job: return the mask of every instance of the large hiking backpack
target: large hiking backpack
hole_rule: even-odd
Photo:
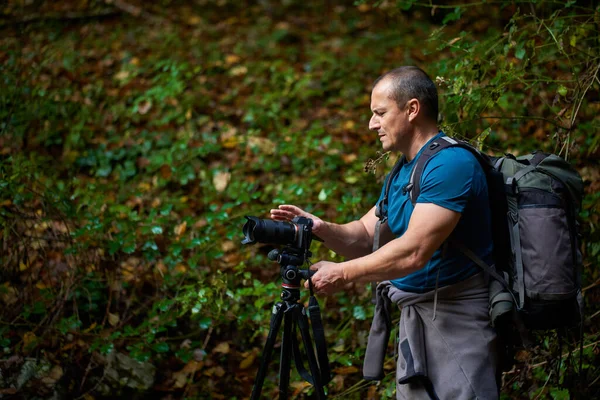
[[[519,157],[509,155],[499,158],[490,158],[465,142],[442,136],[429,143],[415,163],[405,190],[409,193],[411,202],[415,205],[420,192],[420,179],[427,162],[437,153],[448,147],[459,147],[469,150],[478,160],[486,175],[491,210],[495,265],[489,266],[475,255],[465,244],[449,238],[448,244],[457,248],[494,278],[490,286],[490,315],[492,324],[496,326],[513,320],[512,308],[515,304],[519,322],[529,329],[550,329],[574,326],[581,321],[581,258],[576,217],[580,210],[584,184],[578,173],[564,160],[558,156],[539,152]],[[376,230],[377,237],[380,223],[386,220],[385,210],[391,181],[406,161],[402,156],[387,178],[384,195],[377,207],[376,214],[379,218]]]

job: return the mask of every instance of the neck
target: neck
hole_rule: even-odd
[[[417,154],[422,147],[431,139],[439,133],[438,127],[432,127],[422,130],[415,130],[414,134],[410,143],[408,147],[404,153],[407,159],[407,161],[411,161]]]

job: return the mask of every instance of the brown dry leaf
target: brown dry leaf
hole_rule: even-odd
[[[57,381],[62,377],[64,373],[63,369],[59,365],[55,365],[51,370],[48,376],[56,381]]]
[[[230,74],[233,76],[238,76],[245,75],[248,71],[247,67],[243,66],[235,66],[237,67],[233,67],[230,71]]]
[[[256,354],[252,353],[249,355],[240,362],[239,368],[242,369],[246,369],[250,367],[255,361],[256,359]]]
[[[18,302],[19,301],[18,296],[18,290],[7,283],[6,283],[2,286],[4,286],[1,291],[0,289],[0,298],[5,305],[10,306]]]
[[[138,113],[142,115],[143,115],[147,114],[152,107],[152,102],[145,100],[138,105]]]
[[[174,228],[174,231],[175,235],[179,237],[185,233],[187,227],[187,223],[185,220],[184,222],[178,225]]]
[[[341,156],[344,161],[344,162],[349,163],[355,162],[358,157],[356,154],[352,153],[349,154],[342,154]]]
[[[220,135],[220,140],[224,148],[234,148],[238,145],[239,141],[238,132],[236,127],[230,126],[225,126]]]
[[[201,23],[202,21],[202,20],[199,16],[195,15],[191,15],[187,20],[187,23],[190,25],[197,25]]]
[[[303,392],[305,390],[312,386],[311,384],[305,381],[298,381],[290,383],[290,387],[294,389],[294,391],[293,395],[296,396]]]
[[[230,346],[228,342],[220,342],[213,350],[213,352],[216,352],[224,354],[228,354],[230,351]]]
[[[223,192],[226,188],[231,178],[231,174],[228,172],[222,171],[218,171],[213,178],[213,185],[214,185],[217,192]]]
[[[231,251],[235,249],[237,247],[235,243],[233,241],[227,240],[223,242],[221,246],[222,250],[226,253]]]
[[[170,178],[172,174],[172,170],[170,166],[165,164],[163,164],[160,168],[160,173],[162,178],[164,179],[168,179]]]
[[[108,321],[110,325],[114,327],[115,326],[119,323],[120,319],[119,315],[118,314],[108,313]]]
[[[49,286],[45,283],[41,281],[38,281],[36,284],[36,288],[40,289],[41,290],[48,288]]]
[[[354,129],[356,125],[354,121],[350,120],[348,120],[344,122],[343,127],[346,130],[352,130]]]
[[[264,154],[273,154],[276,146],[274,142],[266,138],[260,137],[249,137],[248,140],[248,146],[252,148],[257,148]]]
[[[346,366],[344,367],[339,367],[334,369],[334,371],[336,374],[343,375],[348,375],[353,374],[358,372],[358,368],[354,366]]]
[[[214,375],[220,378],[224,376],[225,375],[225,371],[223,367],[219,366],[218,366],[214,368]]]
[[[121,81],[125,80],[129,77],[130,73],[127,71],[122,70],[116,74],[115,73],[114,78],[119,81]]]
[[[225,57],[225,61],[226,65],[230,65],[235,64],[240,62],[241,58],[237,55],[233,54],[230,54]]]
[[[28,347],[37,340],[37,336],[32,332],[28,332],[24,334],[23,339],[24,347],[26,348]]]
[[[526,350],[520,350],[518,351],[517,351],[514,358],[518,361],[520,362],[524,362],[530,360],[532,357],[532,353]]]
[[[174,273],[183,274],[187,272],[187,267],[183,264],[177,264],[174,269]]]
[[[180,371],[178,371],[173,374],[173,378],[175,379],[174,388],[180,389],[184,387],[187,383],[191,375],[195,374],[198,369],[202,366],[202,363],[198,362],[194,360],[190,360]]]

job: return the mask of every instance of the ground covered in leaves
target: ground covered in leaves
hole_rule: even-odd
[[[344,222],[361,216],[377,199],[383,177],[395,158],[380,155],[377,138],[368,128],[371,82],[380,74],[398,65],[417,64],[429,72],[440,88],[443,129],[456,136],[470,139],[490,153],[525,153],[540,148],[569,158],[584,177],[586,192],[581,219],[584,242],[584,292],[587,305],[583,371],[579,371],[576,340],[568,336],[559,348],[554,332],[541,336],[537,347],[519,352],[516,367],[504,375],[504,397],[566,399],[575,392],[589,399],[599,394],[598,345],[599,177],[599,11],[589,4],[551,2],[516,5],[509,1],[485,6],[422,6],[413,1],[168,1],[30,1],[8,1],[0,6],[0,241],[0,398],[77,398],[248,399],[268,330],[271,307],[281,292],[279,266],[265,257],[273,245],[241,246],[244,215],[267,217],[269,209],[283,202],[297,204],[329,220]],[[362,381],[361,367],[372,310],[368,288],[351,286],[343,294],[320,299],[334,378],[326,389],[332,399],[394,398],[392,351],[386,364],[387,377],[378,385]],[[293,371],[291,384],[292,398],[313,398],[312,388]],[[273,361],[262,393],[276,397],[278,360]],[[314,242],[314,260],[341,258]],[[555,355],[565,354],[559,366]]]

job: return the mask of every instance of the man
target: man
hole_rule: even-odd
[[[449,148],[439,152],[428,161],[421,176],[421,189],[414,208],[405,190],[415,161],[429,143],[444,136],[437,128],[438,100],[436,87],[423,71],[415,67],[400,67],[385,74],[376,80],[372,91],[369,129],[377,132],[384,151],[401,152],[406,158],[406,163],[390,183],[389,200],[387,208],[388,222],[382,226],[379,242],[384,245],[372,253],[377,218],[375,206],[358,220],[343,225],[327,222],[292,205],[282,205],[271,211],[271,218],[278,220],[289,220],[298,215],[314,219],[313,232],[322,239],[327,247],[349,260],[341,263],[321,261],[310,267],[318,272],[311,278],[317,293],[331,294],[340,290],[348,283],[382,282],[378,287],[378,302],[366,354],[364,373],[367,378],[381,379],[381,365],[389,331],[388,302],[395,302],[402,308],[397,376],[397,398],[402,399],[438,398],[445,399],[497,399],[495,335],[489,324],[487,282],[477,266],[452,245],[443,245],[451,237],[463,243],[480,258],[489,263],[492,251],[489,211],[485,176],[475,157],[466,149]]]

